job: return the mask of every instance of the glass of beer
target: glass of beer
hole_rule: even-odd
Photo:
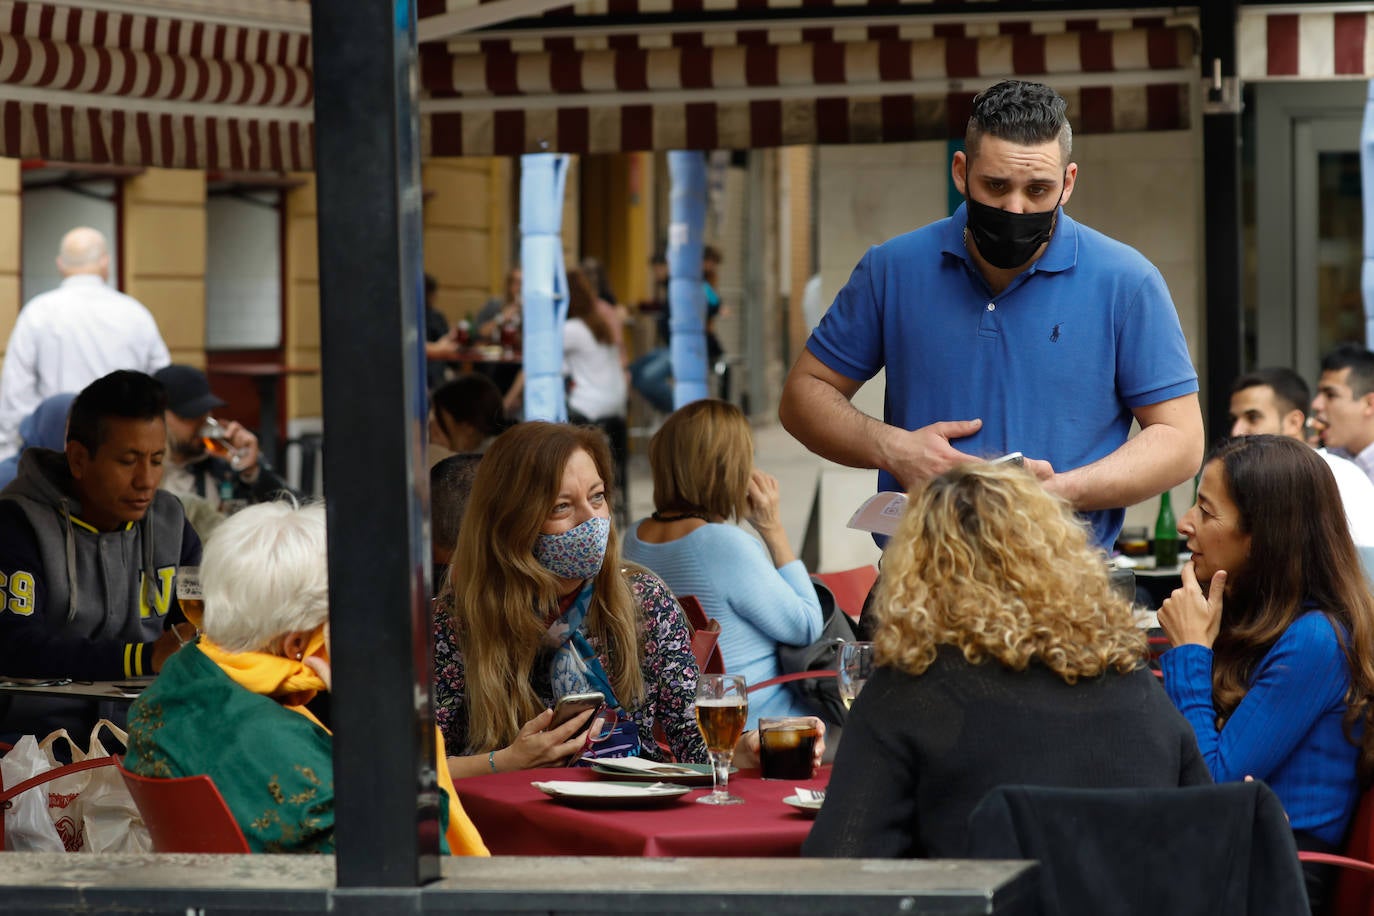
[[[228,461],[234,470],[239,470],[247,456],[247,449],[234,447],[230,442],[225,426],[213,417],[207,417],[198,433],[209,453]]]
[[[804,780],[811,778],[813,761],[816,742],[819,737],[819,729],[814,721],[806,717],[790,716],[786,717],[763,717],[759,719],[761,776],[765,779]]]
[[[869,642],[848,642],[841,647],[840,660],[838,671],[838,692],[847,709],[852,707],[854,701],[861,691],[873,668],[873,644]]]
[[[728,793],[729,770],[735,747],[743,733],[747,717],[748,707],[745,678],[741,675],[701,674],[698,681],[695,706],[697,723],[709,753],[713,768],[713,792],[696,800],[700,803],[718,805],[740,804],[744,800]]]
[[[194,625],[198,631],[202,628],[203,612],[204,605],[199,566],[180,566],[176,568],[175,581],[175,588],[177,600],[186,619]]]

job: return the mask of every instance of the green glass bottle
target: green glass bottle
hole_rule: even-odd
[[[1172,567],[1178,564],[1179,546],[1177,524],[1171,505],[1171,493],[1166,490],[1161,494],[1159,512],[1157,516],[1154,535],[1154,554],[1156,561],[1156,568]]]

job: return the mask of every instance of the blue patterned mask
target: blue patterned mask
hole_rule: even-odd
[[[537,538],[533,550],[536,560],[545,568],[562,579],[587,579],[596,575],[602,566],[609,537],[610,519],[595,516],[565,532],[557,534],[540,534]]]

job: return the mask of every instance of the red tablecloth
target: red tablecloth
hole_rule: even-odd
[[[821,789],[827,785],[830,771],[826,766],[815,779],[804,781],[766,781],[759,778],[757,770],[744,770],[732,775],[729,790],[746,801],[743,805],[711,806],[694,803],[711,789],[696,789],[669,806],[644,809],[581,809],[554,800],[530,785],[531,781],[600,779],[588,769],[551,768],[496,774],[456,780],[457,790],[466,811],[494,855],[587,855],[750,857],[795,857],[815,818],[781,802],[798,785]]]

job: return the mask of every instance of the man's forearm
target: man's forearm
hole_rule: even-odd
[[[1078,512],[1129,506],[1158,495],[1195,475],[1201,463],[1202,438],[1170,425],[1156,424],[1147,427],[1112,453],[1088,465],[1055,475],[1046,485],[1047,489],[1067,499]]]
[[[785,388],[779,410],[779,419],[786,430],[811,451],[829,460],[849,467],[872,469],[882,467],[882,443],[891,430],[889,426],[859,410],[841,392],[821,379],[803,375],[790,378]]]

